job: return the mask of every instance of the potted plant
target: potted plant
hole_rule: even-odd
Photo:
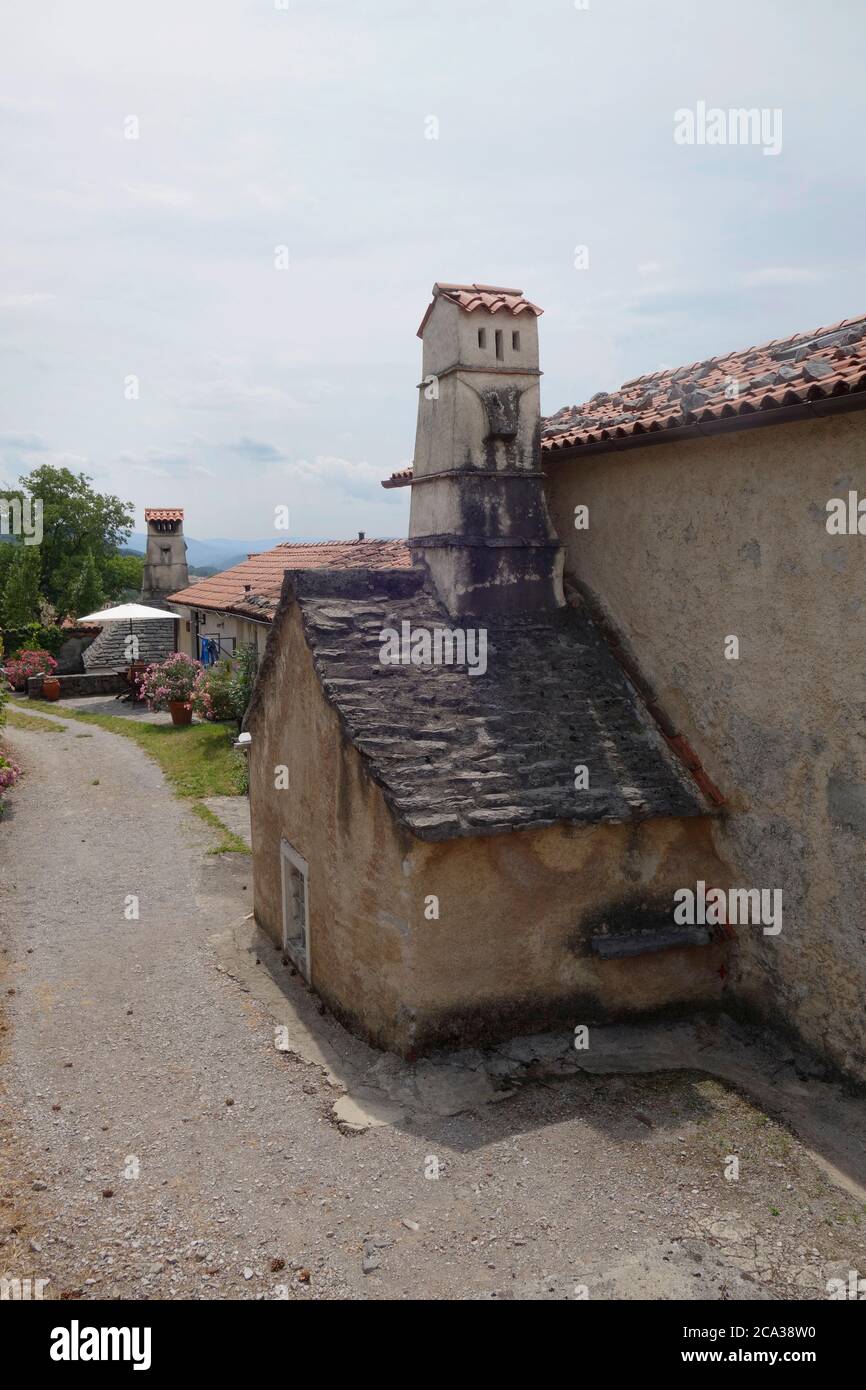
[[[150,665],[142,676],[139,689],[142,697],[147,701],[149,708],[155,711],[169,710],[174,725],[188,725],[192,719],[192,698],[196,680],[202,668],[201,663],[182,653],[175,652],[164,661]]]

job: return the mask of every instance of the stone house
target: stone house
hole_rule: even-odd
[[[593,622],[673,749],[706,787],[705,764],[726,795],[724,808],[708,822],[712,845],[739,885],[782,891],[785,923],[778,935],[740,926],[727,968],[726,1007],[741,1006],[795,1033],[839,1070],[861,1081],[866,1077],[866,632],[866,315],[638,379],[544,420],[540,455],[550,516],[563,545],[566,594]],[[402,470],[383,485],[408,486],[413,471]]]
[[[677,889],[699,881],[722,890],[734,881],[714,839],[714,818],[723,797],[690,750],[670,738],[586,604],[567,602],[563,582],[565,551],[544,498],[536,308],[518,290],[438,284],[420,330],[423,350],[414,474],[410,528],[411,568],[287,569],[248,715],[255,916],[340,1019],[378,1045],[406,1054],[524,1029],[720,1003],[727,994],[735,943],[726,924],[675,923],[671,906]]]

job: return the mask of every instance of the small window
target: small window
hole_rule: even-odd
[[[512,348],[515,352],[520,350],[520,335],[519,331],[512,331]]]
[[[486,329],[482,328],[479,328],[477,334],[479,348],[484,349],[486,348]]]
[[[495,353],[497,360],[503,360],[504,355],[503,348],[503,334],[501,330],[495,330]]]

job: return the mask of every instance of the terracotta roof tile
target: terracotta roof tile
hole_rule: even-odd
[[[634,378],[614,392],[600,392],[584,405],[567,407],[543,421],[542,450],[549,455],[562,450],[626,438],[636,438],[648,433],[801,405],[866,389],[866,315],[830,326],[715,357],[674,370],[668,369]],[[736,396],[725,394],[736,383]]]
[[[230,612],[262,621],[270,621],[277,606],[286,569],[405,569],[411,567],[411,553],[403,540],[358,539],[351,541],[330,541],[299,543],[285,543],[271,550],[249,556],[246,561],[170,595],[168,601],[193,608]]]
[[[146,508],[144,512],[145,521],[152,520],[183,520],[184,512],[182,508]]]
[[[478,284],[455,284],[438,282],[432,287],[433,298],[418,329],[418,337],[422,336],[427,320],[438,297],[446,298],[469,313],[482,308],[493,314],[501,312],[513,316],[529,312],[539,317],[543,312],[541,308],[525,298],[522,290],[516,288]]]

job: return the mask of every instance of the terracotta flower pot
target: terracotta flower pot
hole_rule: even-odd
[[[61,691],[61,687],[58,679],[52,676],[48,676],[43,680],[42,692],[43,698],[49,701],[55,701],[59,699]]]
[[[173,724],[178,725],[189,725],[192,720],[192,704],[179,701],[173,701],[169,703],[169,708]]]

